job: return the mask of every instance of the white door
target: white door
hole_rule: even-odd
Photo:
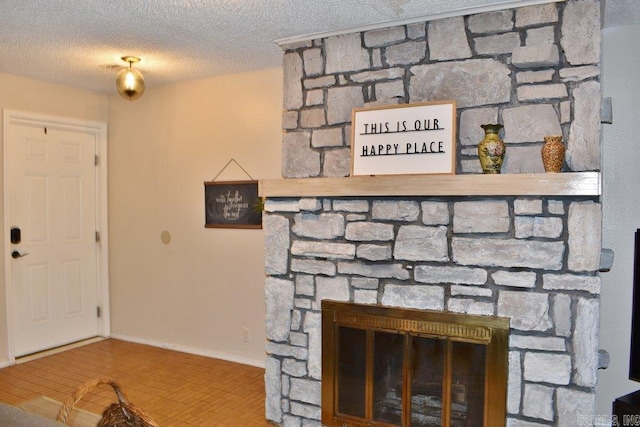
[[[5,205],[9,229],[6,234],[10,239],[9,250],[9,272],[13,337],[13,356],[20,356],[99,335],[98,316],[96,218],[96,135],[63,127],[29,123],[9,123],[5,122],[5,148],[6,188]]]

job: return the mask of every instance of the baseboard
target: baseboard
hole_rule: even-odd
[[[197,355],[217,359],[223,360],[246,365],[253,366],[265,369],[265,361],[246,358],[224,353],[215,352],[208,350],[175,344],[165,343],[153,340],[112,333],[110,336],[111,338],[145,345]]]
[[[11,362],[10,364],[9,360],[3,360],[1,361],[0,362],[0,369],[3,368],[10,366],[11,366]]]

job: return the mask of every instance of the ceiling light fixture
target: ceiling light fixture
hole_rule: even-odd
[[[132,101],[141,97],[145,89],[144,79],[142,75],[139,71],[132,68],[132,64],[140,61],[140,58],[130,56],[126,56],[121,58],[122,60],[129,63],[129,68],[125,68],[118,72],[116,79],[116,86],[119,93],[122,97],[131,101]]]

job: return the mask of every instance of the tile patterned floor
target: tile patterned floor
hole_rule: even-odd
[[[43,395],[62,402],[82,383],[100,377],[113,377],[122,388],[132,403],[153,417],[162,427],[179,426],[273,426],[264,419],[264,369],[225,361],[112,339],[102,341],[5,368],[0,369],[0,401],[12,404],[17,404]],[[117,400],[111,386],[103,385],[84,396],[77,407],[100,414],[110,404]]]

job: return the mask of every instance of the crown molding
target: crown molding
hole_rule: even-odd
[[[366,25],[324,32],[320,32],[303,35],[288,37],[274,40],[275,44],[281,47],[291,44],[299,43],[329,37],[390,27],[430,21],[434,20],[501,10],[531,6],[549,3],[561,2],[567,0],[507,0],[505,1],[498,1],[487,5],[456,9],[454,10],[395,20],[382,21],[377,23]]]

